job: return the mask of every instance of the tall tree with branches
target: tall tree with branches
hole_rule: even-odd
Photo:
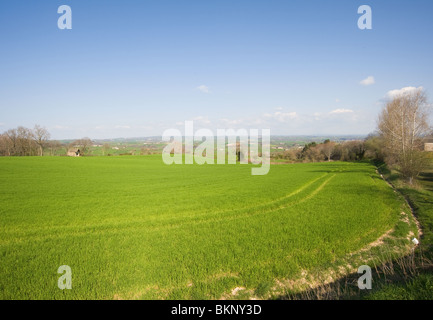
[[[47,129],[36,124],[33,130],[33,138],[39,149],[39,155],[42,156],[44,147],[47,145],[48,141],[50,138],[50,134],[47,130]]]
[[[422,151],[423,144],[422,140],[431,130],[428,121],[430,110],[424,90],[421,87],[415,90],[404,92],[396,96],[386,104],[379,117],[378,125],[378,129],[384,139],[386,160],[389,165],[395,164],[403,175],[412,184],[414,179],[423,170],[425,163],[425,157]]]

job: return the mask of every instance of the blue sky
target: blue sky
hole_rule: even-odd
[[[389,92],[407,87],[423,87],[431,97],[433,89],[433,41],[433,0],[398,1],[316,0],[243,1],[207,0],[109,1],[89,0],[35,1],[6,0],[0,2],[0,132],[21,125],[29,127],[39,124],[48,128],[54,139],[78,138],[86,136],[93,138],[109,138],[160,135],[168,128],[181,128],[184,120],[195,120],[196,127],[219,128],[271,129],[271,134],[304,135],[367,134],[375,129],[377,116]],[[373,14],[373,30],[358,30],[358,7],[365,4],[371,6]],[[72,10],[72,30],[60,30],[57,26],[59,5],[69,5]]]

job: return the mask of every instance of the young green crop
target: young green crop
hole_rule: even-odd
[[[86,157],[78,158],[52,157],[0,158],[0,299],[214,299],[230,293],[233,288],[240,287],[263,294],[276,279],[288,279],[299,276],[303,271],[331,267],[350,253],[359,250],[398,224],[403,203],[376,173],[374,167],[365,163],[326,163],[274,165],[267,176],[252,176],[250,165],[164,165],[160,156]],[[59,290],[57,268],[66,264],[72,268],[72,290]]]

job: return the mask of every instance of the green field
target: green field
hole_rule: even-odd
[[[365,163],[322,163],[274,165],[267,176],[252,176],[250,165],[186,165],[168,166],[163,163],[160,155],[150,156],[101,157],[42,157],[0,158],[0,299],[208,299],[254,297],[266,297],[285,292],[283,284],[309,273],[346,266],[358,267],[360,257],[352,254],[367,246],[392,229],[394,242],[400,237],[402,246],[409,231],[416,233],[414,226],[402,223],[401,212],[407,209],[403,201],[379,176],[372,165]],[[72,268],[72,290],[59,290],[57,268],[65,264]]]

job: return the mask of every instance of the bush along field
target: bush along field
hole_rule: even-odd
[[[44,157],[0,158],[0,299],[272,299],[281,298],[320,298],[320,290],[356,272],[360,265],[377,266],[412,254],[415,245],[410,240],[419,236],[417,226],[405,199],[385,182],[372,164],[335,162],[283,165],[273,165],[267,176],[251,176],[251,165],[164,165],[160,155],[118,157]],[[72,273],[72,289],[59,290],[57,269],[63,265],[70,266]],[[354,283],[343,284],[360,297],[364,295]]]

